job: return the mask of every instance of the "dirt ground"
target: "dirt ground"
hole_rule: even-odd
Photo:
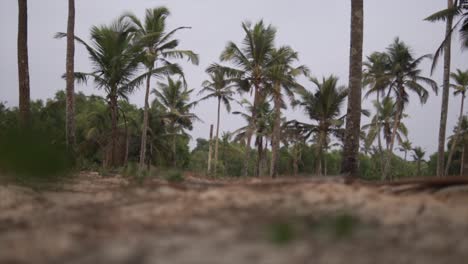
[[[173,185],[162,180],[150,179],[142,184],[133,183],[120,176],[102,177],[95,173],[82,173],[71,182],[58,189],[39,192],[27,188],[10,185],[0,187],[0,263],[91,263],[232,264],[263,263],[267,264],[344,263],[370,264],[381,263],[452,263],[468,263],[468,187],[461,186],[442,189],[413,190],[410,186],[388,187],[374,187],[361,184],[345,185],[338,177],[300,179],[216,181],[187,176],[184,182]]]

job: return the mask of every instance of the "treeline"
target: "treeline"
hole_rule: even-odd
[[[185,168],[213,175],[246,176],[276,176],[280,174],[309,174],[322,175],[344,173],[354,176],[387,180],[402,176],[433,174],[433,156],[427,164],[424,159],[425,151],[408,141],[408,131],[405,125],[406,107],[416,96],[423,105],[432,92],[438,93],[438,85],[428,76],[422,75],[421,64],[433,58],[433,67],[445,44],[438,49],[434,58],[429,54],[419,56],[404,42],[397,38],[383,51],[374,52],[362,61],[362,0],[354,0],[352,4],[352,36],[350,62],[350,87],[344,87],[336,76],[315,77],[306,65],[301,65],[299,53],[289,46],[276,44],[276,28],[261,21],[241,23],[244,34],[243,40],[228,42],[218,60],[205,69],[207,77],[200,90],[201,99],[194,100],[195,84],[187,84],[182,67],[176,62],[184,59],[196,65],[200,58],[194,51],[178,49],[180,42],[176,37],[177,32],[190,28],[185,26],[167,30],[166,21],[171,12],[165,7],[147,9],[142,20],[131,13],[125,13],[110,24],[92,27],[89,42],[73,34],[74,14],[74,3],[70,0],[69,25],[67,33],[56,33],[57,38],[67,37],[67,92],[58,94],[44,104],[39,101],[29,103],[29,82],[20,76],[20,90],[19,121],[14,118],[17,110],[2,108],[2,123],[7,127],[18,127],[23,131],[45,131],[54,138],[50,144],[66,146],[80,168],[99,166],[117,168],[138,162],[139,172],[155,167]],[[464,143],[463,110],[468,71],[458,70],[451,74],[447,69],[444,73],[444,103],[450,86],[462,97],[458,125],[450,142],[447,156],[439,150],[437,158],[437,175],[453,173],[457,164],[459,173],[464,154],[460,146]],[[217,119],[214,139],[207,142],[199,138],[197,147],[190,153],[188,146],[189,132],[200,118],[194,114],[195,105],[212,98],[217,100]],[[239,102],[243,110],[232,112],[245,120],[245,127],[220,135],[222,106],[230,113],[232,103]],[[466,1],[456,1],[454,5],[427,18],[431,21],[452,19],[458,15],[466,25]],[[74,41],[86,48],[91,64],[90,72],[74,71],[72,55]],[[104,97],[77,95],[73,92],[73,82],[84,83],[92,82],[96,88],[104,92]],[[289,107],[296,107],[306,115],[308,121],[286,120],[282,112]],[[142,110],[128,103],[128,98],[135,90],[144,88],[145,97]],[[361,109],[361,90],[367,99],[375,94],[374,109]],[[444,133],[447,110],[442,107],[441,129]],[[20,27],[18,42],[24,44],[25,28]],[[372,116],[369,124],[361,125],[361,116]],[[397,148],[404,152],[404,160],[394,154]],[[28,72],[26,65],[19,64],[20,72]],[[27,56],[27,49],[19,49],[17,54]],[[20,22],[27,22],[25,14],[20,12]],[[445,149],[445,132],[439,143]],[[342,109],[348,100],[348,112]],[[26,5],[20,5],[20,10],[26,11]],[[414,162],[407,161],[408,153]],[[440,173],[444,163],[446,170]]]

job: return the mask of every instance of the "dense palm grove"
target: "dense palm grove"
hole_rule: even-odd
[[[73,92],[73,126],[68,126],[70,93],[60,91],[46,102],[39,100],[30,102],[30,106],[8,108],[0,103],[0,131],[8,131],[13,128],[28,126],[31,131],[40,131],[49,135],[51,146],[67,146],[78,169],[115,169],[135,167],[139,173],[156,171],[165,168],[175,168],[218,176],[336,175],[341,173],[342,151],[347,135],[346,123],[349,119],[345,109],[350,91],[336,76],[314,76],[307,66],[300,63],[300,55],[291,46],[276,46],[276,28],[261,21],[254,23],[246,22],[241,25],[245,35],[243,39],[228,42],[217,62],[213,62],[206,70],[206,81],[201,84],[186,83],[182,67],[178,64],[182,59],[198,65],[199,56],[193,51],[178,49],[177,31],[190,29],[183,27],[170,29],[165,25],[170,11],[162,7],[148,10],[142,20],[130,13],[123,14],[109,25],[92,27],[89,41],[76,36],[74,42],[85,47],[92,65],[91,72],[72,71],[75,82],[91,84],[105,93],[104,97]],[[421,73],[421,63],[431,63],[432,54],[416,54],[404,40],[396,38],[385,50],[372,53],[364,58],[362,73],[363,99],[372,101],[373,109],[359,109],[369,122],[360,125],[359,173],[362,178],[389,180],[400,177],[436,175],[439,161],[437,153],[430,155],[407,140],[409,132],[404,123],[409,122],[406,108],[415,97],[422,104],[438,93],[438,84]],[[468,70],[456,69],[450,75],[449,89],[460,97],[459,121],[448,141],[448,150],[444,152],[445,174],[460,174],[464,154],[463,147],[468,139],[468,119],[464,114],[465,93],[468,86]],[[196,107],[206,100],[217,100],[217,120],[213,139],[196,139],[196,148],[189,149],[190,135],[194,123],[204,118],[194,114]],[[455,1],[452,7],[432,15],[428,20],[434,21],[460,17],[463,45],[467,47],[466,1]],[[224,111],[243,118],[246,125],[234,131],[220,133],[225,117]],[[128,96],[137,89],[144,89],[145,97],[142,109],[128,102]],[[287,120],[282,112],[290,107],[301,110],[308,121]],[[243,110],[231,112],[232,104],[239,104]],[[56,38],[71,36],[66,33],[57,33]]]

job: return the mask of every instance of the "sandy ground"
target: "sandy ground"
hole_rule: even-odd
[[[424,190],[412,191],[411,186],[389,187],[371,187],[358,184],[346,185],[338,178],[278,180],[211,181],[188,176],[183,183],[171,184],[151,178],[142,184],[132,183],[120,176],[102,177],[95,173],[81,173],[76,179],[57,190],[37,192],[27,188],[10,185],[0,187],[0,263],[170,263],[231,264],[262,263],[268,264],[339,263],[373,264],[378,263],[452,263],[468,263],[468,187],[452,187],[440,190]]]

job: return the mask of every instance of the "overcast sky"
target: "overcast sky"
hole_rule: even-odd
[[[290,0],[286,1],[272,0],[130,0],[76,0],[76,19],[75,34],[89,40],[89,30],[92,25],[107,24],[126,11],[134,12],[142,19],[145,9],[163,5],[168,7],[172,13],[168,21],[168,29],[180,26],[192,26],[191,30],[180,31],[177,36],[183,49],[192,49],[200,55],[200,66],[182,63],[190,87],[199,91],[202,82],[207,77],[203,70],[212,62],[216,62],[227,41],[239,43],[243,37],[241,22],[248,20],[254,22],[262,19],[278,28],[277,45],[289,45],[299,52],[301,63],[309,67],[313,75],[319,77],[332,74],[339,76],[341,85],[347,85],[349,61],[350,0]],[[364,17],[364,57],[375,51],[383,51],[397,36],[409,45],[417,56],[434,52],[444,35],[444,23],[432,24],[422,20],[432,13],[445,7],[447,0],[365,0]],[[55,32],[66,31],[68,1],[62,0],[28,1],[29,57],[32,99],[52,98],[57,90],[64,89],[66,82],[59,77],[65,72],[65,40],[52,39]],[[16,50],[17,24],[17,0],[0,0],[0,26],[2,37],[0,52],[0,100],[12,106],[18,103],[18,83]],[[441,96],[437,96],[431,92],[429,100],[423,107],[414,95],[407,110],[410,117],[404,121],[409,129],[409,138],[415,146],[421,146],[430,153],[436,151],[439,125]],[[194,139],[208,136],[210,124],[216,121],[216,101],[207,101],[198,105],[195,111],[205,122],[196,123],[191,134]],[[462,53],[459,42],[455,40],[453,46],[452,69],[460,68],[465,71],[468,67],[468,52]],[[81,46],[77,45],[75,57],[75,71],[90,71],[87,51]],[[243,125],[243,121],[232,115],[228,116],[223,110],[221,131],[231,131]],[[447,130],[450,135],[457,118],[459,99],[451,97]],[[99,93],[90,82],[87,86],[77,85],[75,89],[86,94]],[[130,98],[131,103],[143,106],[143,90],[134,93]],[[300,109],[287,111],[288,118],[307,120]],[[441,85],[442,74],[440,66],[432,77]],[[427,76],[430,65],[430,61],[425,61],[422,66]],[[371,108],[370,99],[364,102],[364,108]],[[305,86],[311,88],[311,83],[303,82]]]

